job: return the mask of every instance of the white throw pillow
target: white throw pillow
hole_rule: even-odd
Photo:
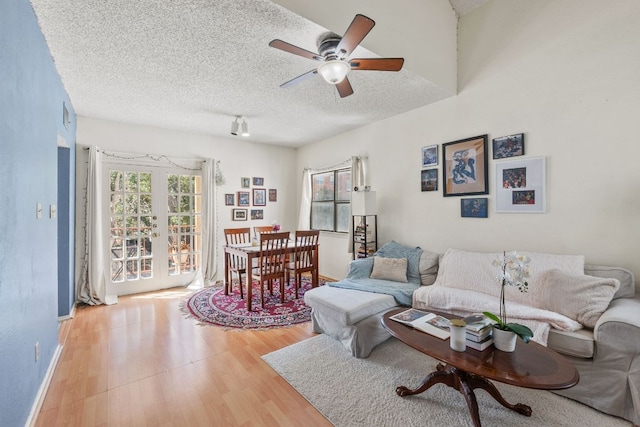
[[[387,258],[374,256],[373,266],[370,278],[375,279],[388,280],[398,282],[407,283],[407,258]]]
[[[544,306],[542,308],[562,314],[592,329],[602,314],[608,307],[615,293],[621,285],[617,279],[609,278],[602,278],[585,275],[573,275],[556,269],[545,272],[542,284],[543,291],[541,295]]]

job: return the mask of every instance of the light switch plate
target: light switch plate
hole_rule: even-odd
[[[38,202],[36,206],[36,219],[41,219],[42,217],[42,203]]]
[[[56,218],[57,212],[57,206],[55,204],[51,204],[50,207],[50,218]]]

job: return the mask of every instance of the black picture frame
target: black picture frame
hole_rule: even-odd
[[[492,159],[500,159],[519,156],[523,156],[525,154],[524,133],[522,133],[496,138],[492,140]]]
[[[438,191],[438,169],[426,169],[421,171],[421,192]]]
[[[488,171],[487,134],[450,142],[443,144],[443,165],[442,169],[443,177],[443,197],[488,194]]]
[[[233,194],[225,194],[225,205],[228,206],[233,206],[235,205],[234,198],[235,195]]]
[[[461,217],[474,218],[488,218],[488,198],[462,198],[461,201]]]
[[[247,214],[248,210],[246,209],[232,209],[232,220],[235,221],[247,221]]]

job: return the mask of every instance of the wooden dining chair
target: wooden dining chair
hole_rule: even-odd
[[[252,279],[256,280],[260,283],[261,293],[261,304],[264,309],[264,289],[265,283],[272,294],[273,292],[273,281],[279,279],[281,302],[284,303],[285,277],[285,268],[286,252],[289,240],[289,232],[260,233],[260,254],[258,260],[258,267],[252,269]],[[251,312],[251,301],[247,301],[247,308]]]
[[[246,260],[245,258],[231,254],[226,254],[226,261],[228,264],[229,277],[225,277],[225,296],[232,292],[232,280],[234,271],[238,275],[238,279],[241,298],[244,298],[243,292],[242,275],[247,273]],[[242,228],[224,229],[225,240],[227,245],[234,244],[240,244],[251,243],[250,227]],[[248,282],[251,279],[247,278]]]
[[[295,298],[298,299],[298,291],[301,284],[301,279],[302,273],[310,272],[312,276],[312,286],[315,287],[318,285],[318,267],[317,263],[318,255],[318,246],[319,230],[299,230],[295,232],[295,248],[291,258],[285,267],[285,276],[287,284],[289,284],[291,275],[293,274],[295,287]]]
[[[254,233],[256,236],[261,234],[264,233],[274,233],[273,226],[254,226]]]

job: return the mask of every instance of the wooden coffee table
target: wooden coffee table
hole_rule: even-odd
[[[393,336],[413,348],[442,362],[438,364],[435,371],[427,375],[419,386],[413,390],[403,386],[396,387],[396,393],[401,397],[422,393],[435,384],[442,383],[459,391],[465,398],[475,426],[481,427],[478,406],[474,389],[479,388],[485,390],[502,405],[525,416],[531,416],[532,411],[529,406],[521,403],[511,404],[506,401],[490,380],[527,388],[550,390],[566,389],[577,384],[579,380],[579,374],[573,365],[558,353],[534,342],[525,343],[518,339],[515,351],[511,353],[497,350],[492,346],[482,352],[467,347],[465,352],[454,351],[450,347],[449,340],[443,340],[388,318],[404,310],[405,308],[387,312],[381,320],[384,327]],[[450,314],[436,311],[430,311],[448,318],[455,317]]]

